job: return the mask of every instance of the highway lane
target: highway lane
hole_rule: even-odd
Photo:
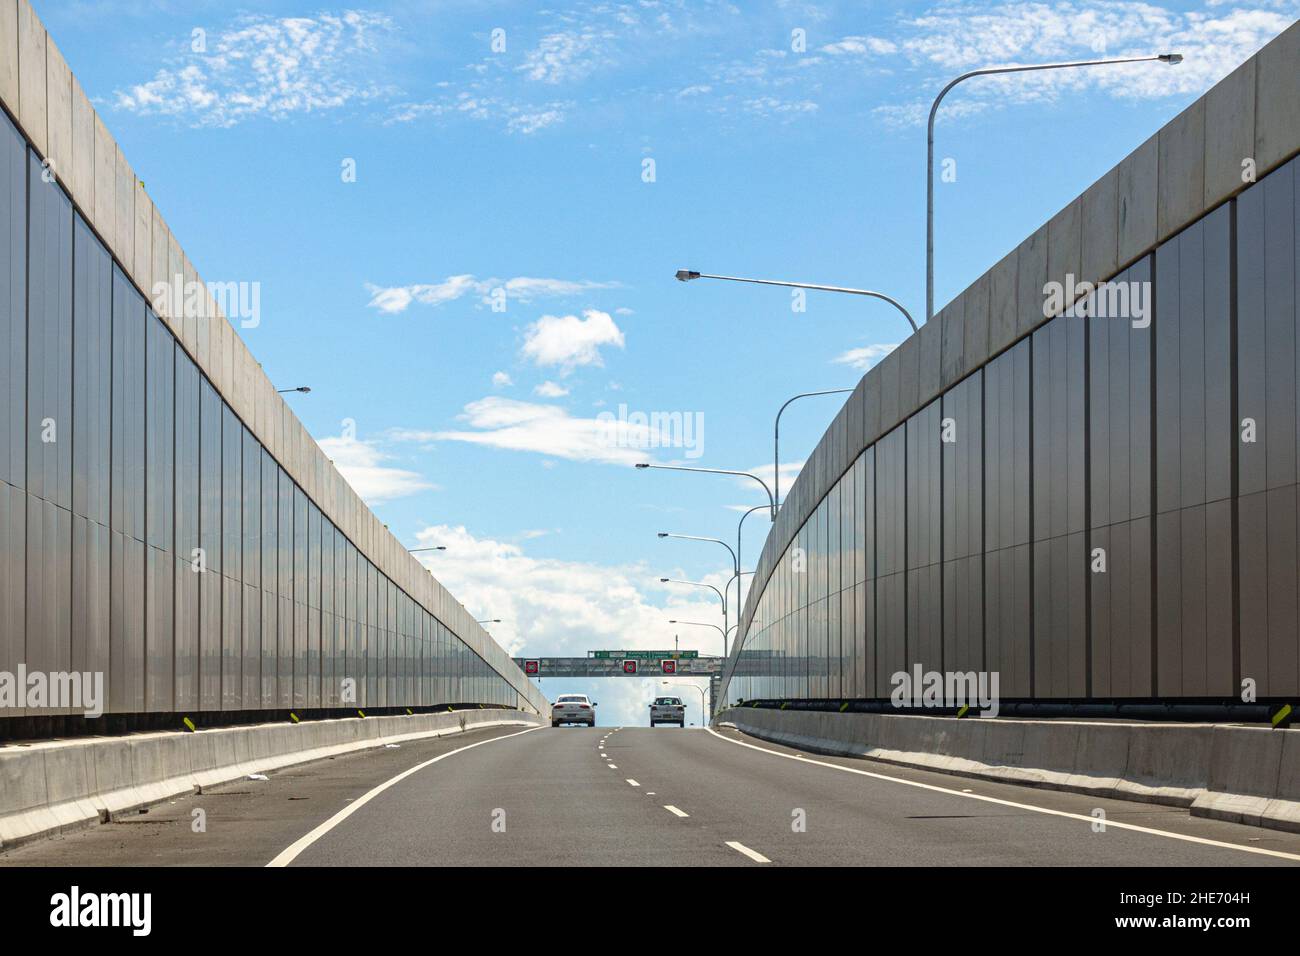
[[[984,782],[862,761],[831,761],[777,747],[728,731],[628,728],[617,730],[575,728],[537,731],[458,755],[455,773],[418,774],[384,792],[287,862],[312,865],[418,864],[440,862],[702,865],[781,863],[809,865],[1152,865],[1167,866],[1292,864],[1300,860],[1300,836],[1199,819],[1180,809]],[[1296,855],[1290,860],[1253,852],[1261,849]],[[503,814],[504,833],[491,828],[494,813]],[[1162,831],[1157,834],[1126,829],[1120,824]],[[1109,825],[1095,828],[1100,809]],[[1229,844],[1224,846],[1190,842],[1189,838]]]
[[[1293,865],[1300,860],[1300,835],[1193,818],[1185,810],[983,781],[865,761],[806,754],[726,730],[659,728],[547,728],[521,733],[515,727],[463,735],[291,769],[259,784],[241,782],[154,808],[146,826],[116,823],[0,853],[0,865],[115,863],[357,866],[404,865],[928,865],[1067,865],[1218,866]],[[202,804],[209,810],[207,833],[190,834],[191,809]],[[1106,828],[1097,833],[1096,810],[1104,811]]]

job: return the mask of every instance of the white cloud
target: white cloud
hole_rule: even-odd
[[[535,47],[526,53],[518,69],[528,80],[550,84],[568,83],[583,79],[597,69],[612,63],[612,55],[608,46],[614,35],[606,31],[587,30],[580,32],[557,32],[544,36]]]
[[[460,117],[502,124],[507,132],[528,135],[563,122],[574,106],[572,101],[528,102],[507,94],[490,94],[482,92],[479,84],[473,88],[422,102],[403,102],[392,106],[384,124],[408,123],[423,119],[452,119]]]
[[[278,120],[296,114],[332,110],[385,95],[391,90],[372,79],[377,71],[380,38],[392,29],[388,16],[366,11],[347,11],[340,14],[323,13],[313,17],[241,16],[231,28],[206,36],[206,53],[187,50],[177,61],[158,70],[153,79],[116,92],[116,107],[140,114],[173,116],[196,126],[228,127],[258,115]]]
[[[703,589],[660,584],[658,577],[689,577],[671,564],[672,554],[657,556],[663,563],[652,568],[644,564],[607,565],[530,556],[519,544],[477,537],[462,527],[439,525],[427,528],[417,535],[420,546],[447,545],[447,555],[421,557],[434,574],[475,616],[501,618],[502,624],[488,625],[492,634],[513,656],[584,656],[593,649],[669,649],[679,634],[681,647],[712,655],[721,653],[721,636],[713,629],[669,625],[669,619],[721,622],[717,599]],[[614,678],[601,681],[591,689],[601,705],[598,717],[601,725],[645,723],[645,697],[661,692],[658,681]],[[721,588],[730,572],[719,571],[704,580]],[[545,680],[542,689],[553,697],[554,680]],[[699,697],[690,691],[695,703],[691,710],[697,713]]]
[[[650,458],[648,450],[671,447],[682,442],[672,422],[657,424],[631,424],[607,412],[604,417],[576,418],[559,406],[521,401],[500,396],[488,396],[467,405],[460,417],[468,428],[435,431],[421,430],[395,430],[387,434],[391,440],[421,443],[440,441],[458,441],[506,450],[530,452],[574,461],[595,462],[627,466]]]
[[[512,300],[525,304],[540,298],[560,298],[571,297],[596,290],[618,287],[619,283],[530,277],[516,277],[504,280],[496,278],[477,278],[471,274],[451,276],[439,282],[386,287],[367,283],[366,288],[371,296],[368,306],[387,314],[399,314],[415,303],[435,307],[458,300],[470,294],[477,295],[484,304],[490,304],[501,289],[507,301]]]
[[[521,355],[541,367],[556,366],[563,377],[582,365],[604,366],[600,348],[607,346],[624,348],[625,344],[623,333],[609,314],[595,309],[586,309],[582,318],[573,315],[559,316],[545,315],[527,328]]]
[[[874,344],[848,350],[831,360],[833,363],[844,364],[859,370],[866,371],[898,347],[896,342],[890,344]]]
[[[386,466],[382,463],[393,458],[373,443],[346,436],[332,436],[318,440],[318,445],[366,504],[372,505],[438,488],[416,472]]]
[[[537,396],[548,398],[557,398],[567,396],[570,392],[568,388],[548,380],[535,387],[534,392]]]
[[[964,85],[944,102],[943,117],[950,119],[1015,102],[1049,101],[1067,90],[1098,90],[1119,99],[1149,99],[1202,93],[1291,24],[1298,5],[1288,1],[1289,13],[1258,9],[1232,9],[1217,17],[1203,12],[1180,12],[1137,0],[1114,0],[1090,5],[1067,0],[1050,3],[1031,1],[1005,3],[942,3],[925,14],[903,21],[903,34],[896,42],[899,53],[913,63],[940,69],[946,77],[976,67],[1148,55],[1163,52],[1181,52],[1186,59],[1177,67],[1155,62],[986,77]],[[933,90],[913,102],[880,106],[874,112],[893,125],[924,123]]]
[[[492,377],[492,382],[493,386],[498,388],[511,386],[514,384],[510,375],[504,371],[496,371]]]
[[[824,45],[820,49],[824,52],[834,55],[887,55],[897,52],[897,45],[892,41],[878,37],[864,36],[847,36],[839,41]]]
[[[782,461],[780,468],[780,487],[782,500],[800,473],[805,463],[805,461]],[[760,478],[769,488],[773,487],[774,468],[770,461],[745,470]],[[753,480],[748,478],[736,478],[739,487],[755,494],[754,504],[767,502],[768,498]]]
[[[788,119],[817,112],[819,108],[818,104],[810,100],[787,100],[772,96],[761,96],[746,100],[743,107],[746,112],[763,117],[779,117]]]

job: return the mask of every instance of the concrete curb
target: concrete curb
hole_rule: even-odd
[[[502,726],[543,726],[540,718],[524,712],[495,709],[407,716],[351,718],[290,724],[265,724],[182,733],[176,732],[52,741],[0,747],[0,844],[3,848],[83,826],[206,787],[307,762],[381,746],[459,733],[463,730]]]
[[[820,753],[867,758],[893,764],[1003,782],[1190,808],[1191,814],[1300,833],[1300,731],[1237,725],[962,719],[946,717],[777,710],[739,707],[724,711],[714,722],[762,739]]]

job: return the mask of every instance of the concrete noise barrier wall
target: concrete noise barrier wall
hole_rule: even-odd
[[[265,724],[207,730],[190,733],[149,733],[110,738],[83,738],[0,747],[0,848],[88,824],[185,793],[259,773],[383,745],[499,726],[541,726],[541,718],[518,711],[502,709],[474,709],[459,712],[315,721],[293,724]]]
[[[763,739],[826,754],[863,757],[895,764],[979,778],[1190,808],[1191,814],[1300,833],[1300,731],[1226,725],[974,719],[741,708],[726,709],[714,722]]]

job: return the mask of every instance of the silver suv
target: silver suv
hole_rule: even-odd
[[[654,727],[658,724],[676,724],[684,729],[685,723],[685,708],[680,698],[674,697],[658,697],[650,706],[650,726]]]

